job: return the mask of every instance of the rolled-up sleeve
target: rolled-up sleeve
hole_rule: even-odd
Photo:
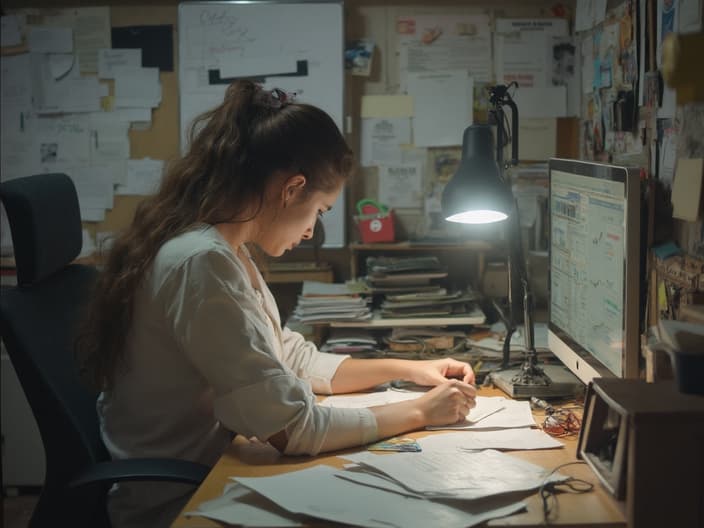
[[[339,366],[350,355],[324,353],[318,350],[314,343],[308,341],[299,333],[283,327],[283,346],[284,360],[289,367],[301,378],[309,381],[314,392],[318,394],[332,394],[331,381]]]
[[[264,440],[285,429],[288,439],[286,452],[292,454],[316,454],[321,451],[358,445],[377,439],[377,428],[374,416],[368,409],[331,409],[318,406],[311,388],[329,390],[330,380],[342,358],[324,358],[315,350],[308,353],[305,345],[296,348],[292,355],[301,354],[301,359],[292,361],[293,369],[278,359],[275,353],[277,336],[250,286],[245,281],[244,272],[233,256],[209,250],[192,256],[174,269],[162,292],[166,314],[179,346],[214,391],[214,415],[228,429],[246,436],[255,436]]]

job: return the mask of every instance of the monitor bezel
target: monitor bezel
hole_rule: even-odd
[[[641,208],[640,169],[585,161],[551,158],[548,163],[548,230],[552,237],[552,174],[553,170],[584,176],[625,183],[625,224],[624,285],[624,319],[621,373],[615,374],[587,351],[551,320],[552,301],[550,292],[552,285],[551,278],[552,248],[548,243],[548,346],[563,364],[585,384],[597,377],[609,377],[638,378],[640,374],[639,366],[640,348],[640,311],[641,253]]]

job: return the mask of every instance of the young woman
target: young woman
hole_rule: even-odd
[[[143,200],[130,227],[117,238],[108,256],[76,348],[85,372],[102,392],[97,403],[104,441],[113,458],[148,457],[175,457],[213,465],[236,433],[268,442],[285,454],[311,454],[358,445],[429,425],[441,425],[459,421],[475,404],[474,375],[469,365],[450,359],[429,361],[361,360],[318,352],[314,345],[281,325],[275,301],[248,253],[246,244],[255,244],[269,255],[278,257],[312,235],[316,218],[330,209],[353,168],[352,154],[331,118],[317,107],[292,102],[280,90],[266,91],[252,82],[239,81],[229,86],[222,104],[200,117],[192,127],[188,153],[171,165],[157,194]],[[130,483],[112,488],[109,511],[115,526],[163,526],[176,516],[194,489],[174,484]],[[317,406],[315,395],[359,391],[396,378],[435,387],[419,399],[370,409],[336,409]]]

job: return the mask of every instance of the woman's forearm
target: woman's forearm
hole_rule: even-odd
[[[411,368],[414,362],[410,360],[390,359],[355,359],[349,358],[341,363],[331,381],[332,393],[346,393],[364,390],[395,379],[409,379]]]

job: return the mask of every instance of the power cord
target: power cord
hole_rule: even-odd
[[[557,512],[559,505],[557,499],[557,492],[569,492],[579,494],[586,493],[593,490],[594,484],[578,478],[570,477],[566,480],[561,482],[548,482],[549,478],[556,472],[562,468],[570,465],[585,464],[585,461],[575,461],[562,464],[552,469],[545,477],[539,489],[539,493],[541,498],[543,511],[543,521],[545,525],[549,524],[551,520],[550,513]],[[557,513],[553,518],[557,518]]]

